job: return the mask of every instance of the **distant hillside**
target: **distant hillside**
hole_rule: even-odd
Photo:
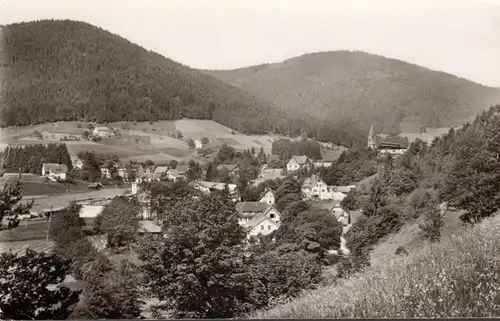
[[[308,54],[287,60],[281,63],[262,65],[227,71],[203,71],[208,74],[241,88],[270,101],[282,110],[297,111],[322,119],[348,122],[364,132],[368,132],[370,124],[377,123],[376,132],[398,133],[399,129],[399,121],[408,116],[420,116],[423,127],[448,127],[457,125],[490,106],[500,102],[500,90],[487,87],[441,72],[434,71],[401,61],[361,52],[336,51]]]
[[[0,98],[1,126],[26,125],[48,122],[78,120],[103,122],[124,121],[174,120],[184,118],[211,119],[246,134],[260,134],[271,132],[288,135],[299,134],[303,127],[316,137],[328,137],[336,143],[347,145],[362,138],[359,133],[351,132],[350,125],[339,125],[333,128],[331,123],[321,125],[322,121],[314,121],[272,108],[270,103],[245,91],[140,47],[116,35],[86,23],[67,20],[62,21],[44,20],[34,22],[13,24],[3,27],[1,31],[3,40],[0,63],[1,83],[3,90]]]

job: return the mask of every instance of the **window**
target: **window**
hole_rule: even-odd
[[[264,225],[261,225],[261,230],[264,230]]]
[[[275,214],[273,213],[271,213],[270,216],[270,218],[275,218]]]
[[[268,230],[271,230],[271,225],[268,225]]]

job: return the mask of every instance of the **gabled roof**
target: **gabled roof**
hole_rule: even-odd
[[[312,176],[305,179],[302,185],[302,188],[313,188],[317,183],[322,182],[324,182],[316,175],[312,175]]]
[[[336,192],[340,192],[344,194],[346,194],[351,190],[356,187],[354,186],[356,185],[351,185],[347,186],[335,186],[335,188],[334,188]]]
[[[251,219],[246,223],[246,227],[252,229],[259,225],[261,223],[267,220],[270,223],[276,227],[278,227],[278,225],[268,217],[263,214],[259,215],[257,215],[257,216]]]
[[[263,198],[268,192],[271,192],[275,197],[275,193],[274,190],[270,189],[271,188],[266,188],[263,193],[261,193],[260,197],[259,195],[259,200]]]
[[[55,171],[63,172],[64,173],[68,171],[68,170],[67,166],[63,164],[53,163],[44,163],[42,166],[45,170],[49,170],[50,172]]]
[[[146,170],[149,169],[150,170],[154,170],[155,169],[155,165],[148,165],[144,166],[145,171]]]
[[[225,186],[227,185],[229,190],[232,192],[237,188],[237,185],[235,184],[230,184],[215,182],[201,181],[197,181],[196,183],[207,188],[211,189],[224,190]]]
[[[241,214],[246,213],[256,213],[256,212],[264,214],[271,206],[269,204],[261,202],[238,202],[236,205],[236,211]]]
[[[396,146],[400,148],[408,148],[409,142],[408,144],[408,140],[404,137],[397,136],[395,137],[387,137],[383,138],[379,136],[376,136],[375,139],[376,147],[378,148],[386,146],[392,146],[392,145]]]
[[[83,160],[79,157],[77,156],[70,156],[71,161],[73,162],[78,160],[82,161]]]
[[[166,166],[159,166],[155,168],[154,173],[155,174],[160,174],[165,173],[170,169]]]
[[[222,164],[218,166],[217,165],[217,169],[219,169],[219,170],[224,168],[228,170],[230,172],[231,172],[237,169],[240,166],[237,164]]]
[[[300,165],[304,165],[309,160],[307,156],[303,155],[299,156],[293,156],[292,159],[293,159]]]

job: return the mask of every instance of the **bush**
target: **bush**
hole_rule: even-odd
[[[409,253],[405,246],[400,246],[396,249],[395,253],[396,255],[400,255],[407,256]]]
[[[397,232],[404,222],[400,218],[398,210],[392,206],[386,206],[380,209],[380,214],[375,216],[367,217],[363,216],[358,221],[354,223],[352,227],[346,235],[347,243],[347,247],[352,251],[360,251],[368,249],[382,238],[390,233]]]

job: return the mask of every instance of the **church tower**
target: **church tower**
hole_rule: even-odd
[[[373,125],[371,125],[370,128],[368,136],[368,142],[367,147],[370,148],[375,149],[376,147],[375,141],[375,137],[373,129]]]

